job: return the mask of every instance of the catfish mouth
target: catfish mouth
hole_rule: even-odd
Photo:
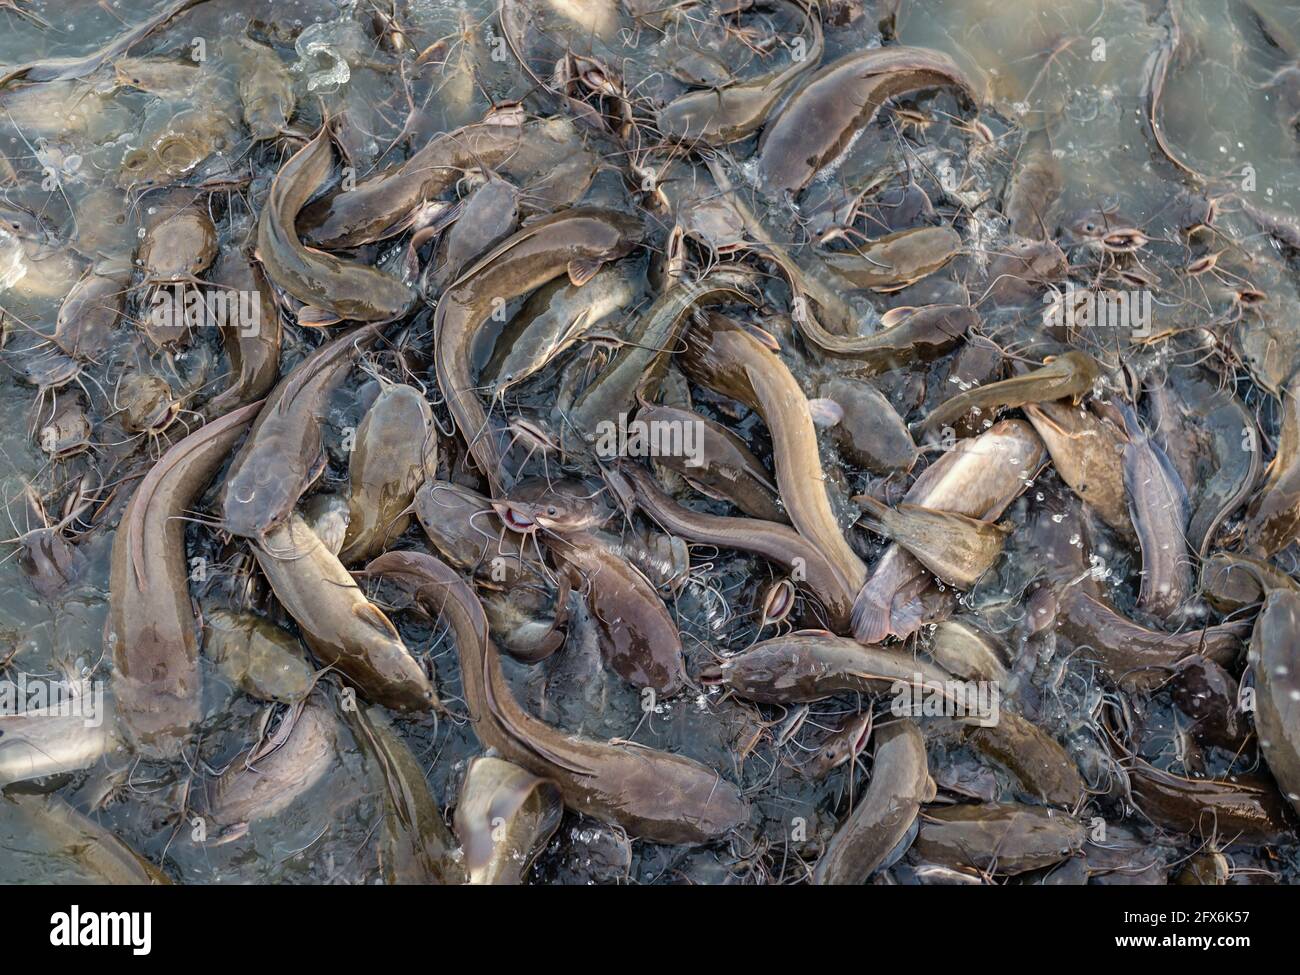
[[[832,747],[824,748],[819,758],[823,762],[827,763],[825,770],[830,771],[844,766],[855,760],[864,750],[870,738],[874,721],[869,716],[860,721],[860,725],[847,743],[847,747],[841,751],[837,751]],[[819,759],[814,759],[814,763]]]
[[[708,665],[701,669],[697,675],[697,679],[699,683],[705,686],[720,686],[725,682],[721,666],[713,664]]]
[[[863,751],[871,735],[873,722],[870,720],[865,720],[858,732],[853,738],[850,756],[856,756]],[[848,755],[844,760],[847,761]]]
[[[544,527],[540,519],[533,518],[520,507],[515,504],[503,502],[493,502],[492,507],[505,526],[509,530],[522,534],[528,534],[534,532],[540,527]]]
[[[258,542],[264,540],[268,527],[261,524],[257,511],[258,486],[235,481],[227,482],[222,507],[221,529],[230,535],[245,538]]]
[[[786,580],[774,586],[770,591],[763,610],[763,619],[765,625],[783,622],[789,615],[795,606],[795,587]]]
[[[170,428],[181,412],[181,403],[173,401],[162,405],[155,410],[139,427],[140,432],[153,437],[160,437]]]

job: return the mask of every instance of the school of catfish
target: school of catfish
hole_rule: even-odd
[[[1121,5],[1152,41],[1119,97],[1141,173],[1141,201],[1072,172],[1060,70],[1087,71],[1092,4],[1082,1],[1024,58],[989,47],[941,50],[908,0],[503,0],[483,6],[409,0],[178,0],[87,6],[72,22],[51,2],[0,4],[15,37],[0,44],[0,294],[5,538],[0,573],[0,688],[54,681],[99,695],[97,721],[47,705],[0,712],[0,847],[5,882],[1164,884],[1290,883],[1300,878],[1300,377],[1299,218],[1178,141],[1178,86],[1204,12],[1177,0]],[[1293,140],[1299,35],[1267,4],[1246,3],[1233,28],[1268,69],[1273,126]]]

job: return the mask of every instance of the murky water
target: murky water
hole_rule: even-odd
[[[151,215],[178,196],[207,206],[225,245],[246,231],[283,159],[328,118],[337,120],[337,142],[358,179],[399,161],[431,139],[516,98],[543,115],[563,107],[537,90],[566,49],[537,42],[521,64],[504,43],[494,4],[409,0],[372,4],[308,0],[208,0],[133,46],[131,56],[165,60],[193,79],[123,86],[112,61],[82,77],[5,87],[0,93],[0,197],[45,221],[47,241],[0,232],[0,299],[6,335],[0,379],[0,484],[6,537],[57,522],[82,479],[95,500],[88,515],[67,525],[77,559],[69,584],[43,596],[10,541],[0,571],[0,675],[105,680],[110,549],[126,497],[160,452],[202,421],[203,403],[225,384],[229,362],[211,329],[185,348],[158,351],[124,321],[102,354],[56,388],[37,390],[22,371],[43,355],[64,298],[88,268],[129,269]],[[982,298],[990,265],[1008,244],[996,206],[1007,180],[1036,153],[1061,173],[1060,197],[1039,215],[1044,237],[1099,212],[1149,238],[1139,264],[1159,284],[1156,329],[1190,329],[1224,322],[1229,291],[1248,282],[1267,293],[1267,313],[1242,340],[1228,374],[1271,451],[1280,433],[1275,393],[1294,370],[1300,297],[1294,272],[1240,205],[1246,200],[1283,218],[1300,215],[1297,130],[1300,15],[1283,2],[1174,4],[1115,2],[903,1],[892,5],[833,0],[826,13],[826,61],[888,41],[946,51],[982,90],[981,124],[948,92],[894,106],[808,194],[885,178],[926,185],[962,234],[962,254],[936,276],[873,301],[877,309]],[[505,661],[516,695],[549,723],[599,739],[621,738],[694,757],[740,785],[756,806],[748,828],[726,841],[693,849],[627,841],[617,829],[569,812],[533,869],[537,882],[801,882],[867,776],[854,762],[813,783],[801,771],[830,734],[867,702],[849,694],[797,710],[753,705],[698,685],[645,713],[637,689],[575,655],[535,667]],[[378,851],[384,805],[373,754],[344,721],[327,773],[278,814],[224,834],[203,815],[217,777],[260,733],[271,708],[241,692],[205,659],[202,726],[176,762],[152,761],[115,746],[88,768],[9,786],[10,795],[57,794],[179,882],[375,883],[385,878]],[[1110,692],[1096,673],[1042,647],[1026,626],[1026,592],[1046,575],[1091,569],[1117,607],[1132,610],[1141,554],[1114,533],[1085,526],[1069,487],[1047,471],[1010,507],[1006,554],[960,604],[1010,646],[1016,707],[1063,743],[1090,785],[1077,814],[1139,832],[1150,826],[1113,782],[1097,717]],[[787,3],[733,17],[686,17],[669,36],[644,27],[618,2],[555,4],[593,29],[564,31],[569,51],[613,67],[636,98],[658,107],[690,88],[690,71],[753,78],[787,62],[802,25]],[[690,674],[759,640],[757,603],[776,570],[761,559],[697,548],[691,580],[673,602]],[[438,809],[452,809],[478,741],[464,715],[457,658],[445,629],[395,611],[405,644],[432,671],[451,716],[397,717],[398,730],[425,770]],[[0,65],[84,55],[162,8],[149,0],[20,0],[0,7]],[[622,143],[592,134],[587,146],[605,161],[581,202],[627,203],[626,164],[655,166],[670,201],[689,200],[707,171],[647,136]],[[248,63],[241,37],[269,46],[292,70],[298,105],[285,140],[253,144],[241,123],[237,89]],[[931,768],[949,799],[1013,796],[1013,780],[940,735],[931,746]],[[82,868],[6,821],[0,803],[0,882],[64,881]],[[902,415],[915,421],[950,396],[956,380],[946,357],[925,368],[893,370],[876,383]],[[122,383],[138,372],[164,377],[181,410],[158,440],[123,426]],[[1060,348],[1049,332],[1023,325],[1042,310],[1036,295],[1015,308],[988,309],[986,333],[1015,355],[1039,361]],[[326,487],[347,484],[343,431],[356,426],[376,386],[355,369],[328,416]],[[1080,344],[1116,373],[1138,380],[1193,361],[1198,349],[1170,343],[1130,362],[1118,339],[1095,330]],[[824,436],[823,459],[841,511],[863,490],[898,499],[909,478],[882,479],[840,461]],[[769,464],[772,447],[757,415],[697,388],[694,408],[727,423]],[[93,420],[87,448],[51,461],[38,432],[71,403]],[[1142,716],[1142,755],[1163,763],[1180,748],[1179,714],[1158,698]],[[1215,199],[1222,235],[1206,246],[1188,244],[1179,234],[1192,198]],[[521,415],[543,417],[580,368],[523,387],[511,404]],[[1239,879],[1295,876],[1295,860],[1285,851],[1266,863],[1253,847],[1231,851]],[[810,396],[845,364],[787,352],[782,356]],[[219,584],[231,556],[197,520],[188,530],[189,553],[207,556]],[[369,6],[396,11],[407,49],[385,47]],[[193,159],[131,157],[181,131]],[[281,375],[317,344],[302,330],[286,330]],[[1208,749],[1201,770],[1211,776],[1242,772],[1233,755]],[[862,529],[850,529],[851,545],[873,564],[885,547]],[[646,286],[614,324],[625,327],[654,297]],[[1165,864],[1195,845],[1149,840]],[[774,203],[763,217],[794,234],[791,213]],[[126,317],[146,313],[136,276]],[[1185,269],[1210,253],[1216,269],[1192,278]],[[743,178],[753,138],[732,147]],[[735,514],[726,503],[697,498],[701,510]],[[396,248],[367,251],[373,261],[400,261]],[[419,354],[418,378],[435,390],[433,371]],[[429,313],[420,311],[411,335],[427,338]],[[793,341],[788,321],[772,320],[772,333]],[[779,307],[788,294],[773,282],[766,295]],[[1152,111],[1168,151],[1153,139]]]

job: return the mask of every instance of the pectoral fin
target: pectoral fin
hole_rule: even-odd
[[[329,326],[342,320],[338,314],[316,306],[304,305],[298,312],[297,319],[300,326],[313,328]]]
[[[382,611],[372,603],[367,602],[356,604],[352,611],[359,621],[388,636],[395,640],[400,641],[401,637],[394,625]]]
[[[576,258],[570,261],[567,268],[570,281],[575,287],[581,287],[588,283],[596,274],[602,265],[601,261],[581,258]]]

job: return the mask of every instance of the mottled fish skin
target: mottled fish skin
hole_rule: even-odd
[[[1282,429],[1276,453],[1266,469],[1266,478],[1247,511],[1244,529],[1245,544],[1249,552],[1268,559],[1291,543],[1300,531],[1300,394],[1300,380],[1293,380],[1282,393]]]
[[[852,813],[838,829],[819,858],[812,880],[816,885],[860,885],[884,865],[892,852],[896,851],[910,830],[922,805],[934,800],[937,787],[929,774],[924,737],[910,718],[903,718],[881,728],[877,733],[872,775],[865,793],[858,801]]]
[[[305,246],[298,237],[295,219],[309,197],[323,184],[333,164],[328,125],[277,172],[266,203],[258,218],[256,256],[273,283],[309,307],[326,312],[334,320],[347,319],[364,322],[391,321],[410,311],[418,297],[416,289],[373,266],[345,261],[328,253]]]
[[[1249,655],[1257,696],[1255,724],[1264,757],[1283,795],[1295,810],[1300,814],[1300,594],[1289,590],[1274,590],[1268,596],[1256,622]]]
[[[1014,875],[1056,864],[1081,849],[1087,836],[1084,826],[1076,819],[1059,811],[1012,803],[984,803],[928,809],[922,814],[921,827],[913,848],[924,858],[939,863],[972,867],[982,870],[996,869],[996,873]]]
[[[1048,458],[1042,441],[1027,422],[1016,420],[1000,421],[979,437],[964,439],[920,474],[903,499],[908,503],[985,520],[997,519],[1030,483]],[[853,636],[862,643],[873,644],[892,636],[905,637],[921,626],[923,619],[918,598],[931,582],[922,564],[896,544],[891,544],[878,562],[854,602]]]
[[[856,134],[869,124],[886,100],[910,91],[934,87],[955,87],[974,99],[974,87],[953,60],[941,52],[918,47],[892,46],[847,55],[818,71],[766,125],[759,144],[757,170],[759,184],[767,193],[797,192],[847,148]]]
[[[1234,661],[1249,630],[1247,622],[1225,623],[1203,627],[1190,627],[1175,633],[1145,627],[1123,616],[1110,604],[1076,586],[1070,586],[1059,596],[1055,633],[1064,652],[1076,652],[1084,659],[1097,661],[1104,672],[1127,688],[1156,686],[1167,679],[1169,670],[1183,658],[1198,653],[1225,665]]]
[[[1129,515],[1123,468],[1123,434],[1112,424],[1082,407],[1071,406],[1063,401],[1024,405],[1023,411],[1045,443],[1054,467],[1061,479],[1109,525],[1127,537],[1133,537],[1133,526]]]
[[[355,444],[349,459],[349,485],[347,530],[339,556],[346,565],[368,560],[381,552],[384,546],[400,537],[410,522],[410,512],[415,492],[437,465],[436,438],[431,437],[433,418],[431,409],[424,395],[412,386],[387,383],[355,431]]]
[[[886,693],[898,683],[914,685],[919,681],[940,686],[952,680],[951,675],[933,664],[884,648],[869,646],[819,630],[805,630],[763,641],[701,673],[706,682],[724,685],[746,699],[775,704],[811,703],[842,692]]]
[[[549,546],[553,555],[570,576],[570,583],[575,590],[586,592],[589,607],[602,631],[607,665],[635,687],[652,688],[666,697],[678,693],[686,681],[681,641],[676,622],[645,575],[622,556],[611,551],[588,533],[578,532],[564,537],[559,543]]]
[[[1183,606],[1192,591],[1194,576],[1186,535],[1190,514],[1190,505],[1185,488],[1177,472],[1162,449],[1138,428],[1131,415],[1127,418],[1129,439],[1124,449],[1124,478],[1129,501],[1129,514],[1137,533],[1142,554],[1141,586],[1138,602],[1141,609],[1167,620]]]
[[[110,574],[109,648],[114,656],[113,689],[125,731],[141,750],[161,756],[175,755],[202,714],[197,621],[189,590],[183,516],[193,505],[263,405],[260,401],[235,411],[201,428],[171,448],[136,487],[114,537]]]
[[[1002,709],[997,722],[971,728],[965,737],[975,750],[999,763],[1014,775],[1025,794],[1041,801],[1072,810],[1086,792],[1084,783],[1072,758],[1056,740],[1036,725],[1019,715]]]
[[[421,553],[389,552],[367,566],[366,574],[386,577],[414,593],[428,611],[446,619],[456,639],[465,699],[475,733],[484,746],[495,748],[508,760],[559,785],[566,807],[624,827],[630,834],[658,843],[702,843],[719,839],[747,823],[751,810],[738,789],[711,769],[685,757],[626,742],[606,742],[563,733],[530,714],[517,702],[506,682],[482,607],[472,589],[446,563]]]

